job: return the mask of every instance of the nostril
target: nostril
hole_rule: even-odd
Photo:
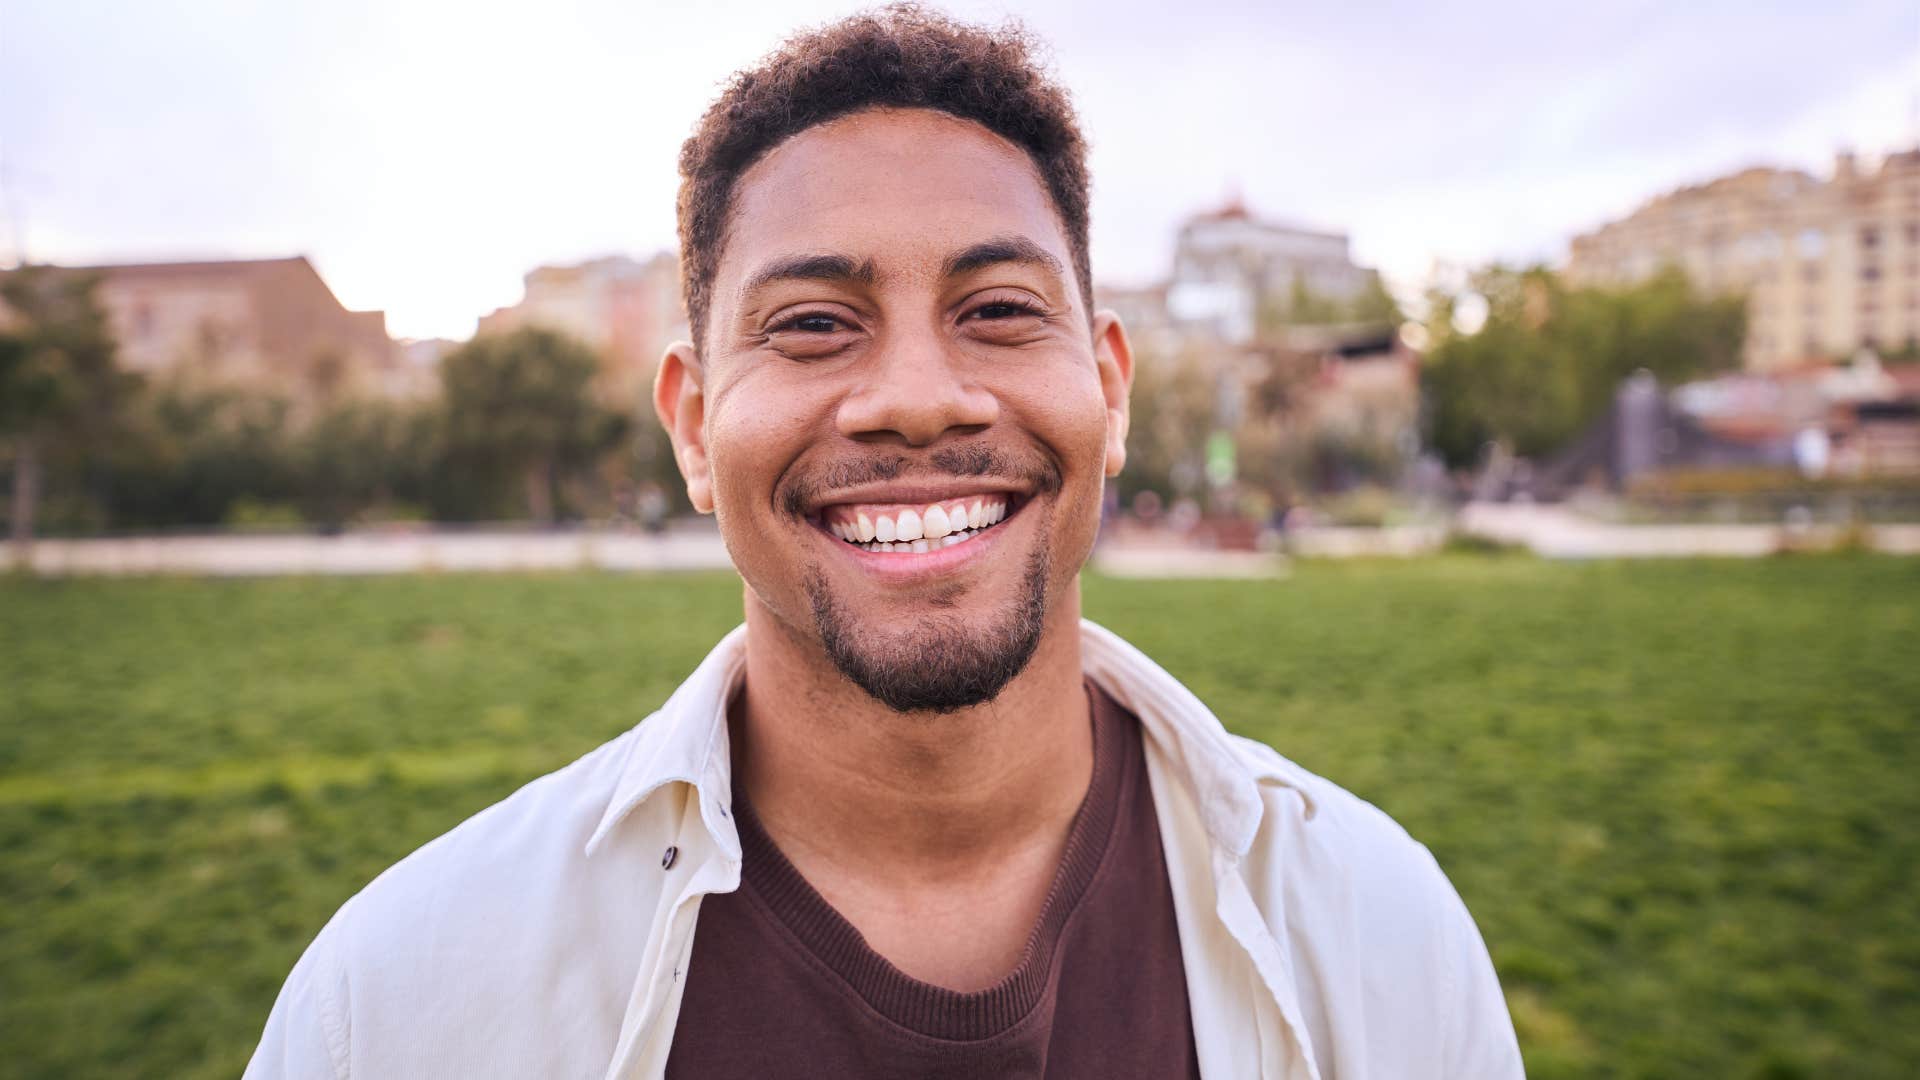
[[[919,372],[913,377],[876,379],[840,402],[836,419],[841,435],[866,442],[901,442],[914,448],[931,445],[948,436],[979,434],[998,420],[998,400],[988,391],[956,381],[948,371],[943,377]]]

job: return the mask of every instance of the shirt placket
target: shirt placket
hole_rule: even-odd
[[[662,944],[649,954],[635,983],[605,1080],[657,1080],[664,1075],[680,1003],[686,985],[700,903],[706,895],[738,889],[741,863],[723,852],[694,813],[674,843],[661,852],[661,872],[667,876],[660,895],[674,897],[671,903],[661,905],[649,934]],[[728,809],[720,804],[716,813],[725,818]]]

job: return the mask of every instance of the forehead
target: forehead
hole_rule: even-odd
[[[751,167],[737,184],[717,279],[716,299],[724,304],[744,273],[764,259],[828,251],[872,260],[881,274],[900,274],[937,266],[952,251],[991,236],[1020,235],[1042,246],[1064,266],[1072,264],[1064,231],[1036,167],[1021,149],[978,124],[929,110],[870,110],[812,127],[786,140]]]

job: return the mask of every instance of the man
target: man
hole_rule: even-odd
[[[1133,358],[1116,317],[1091,311],[1085,150],[1065,95],[1036,70],[1021,36],[970,29],[914,8],[892,8],[798,37],[729,86],[683,149],[679,213],[691,341],[664,357],[654,395],[696,508],[714,513],[745,586],[746,619],[655,715],[611,744],[497,804],[402,862],[341,908],[289,977],[250,1069],[250,1076],[835,1077],[1518,1077],[1519,1055],[1488,956],[1466,911],[1427,852],[1371,807],[1256,744],[1230,736],[1189,692],[1123,641],[1080,619],[1077,576],[1095,537],[1104,481],[1122,468]]]

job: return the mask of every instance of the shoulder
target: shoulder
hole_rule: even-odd
[[[1371,937],[1386,935],[1407,944],[1442,933],[1461,901],[1429,850],[1384,811],[1328,779],[1299,766],[1262,743],[1234,735],[1234,747],[1258,778],[1262,802],[1262,823],[1244,863],[1250,886],[1298,921],[1336,915],[1362,918]]]
[[[520,1036],[532,1026],[571,1029],[579,1045],[604,1035],[604,1018],[621,1012],[647,936],[632,929],[650,922],[649,886],[658,891],[658,875],[644,873],[642,851],[658,868],[659,853],[644,842],[646,830],[667,831],[665,806],[634,814],[622,827],[622,842],[587,850],[638,738],[638,727],[565,767],[530,783],[402,859],[346,902],[308,948],[275,1006],[263,1052],[277,1025],[314,1045],[324,1045],[342,1074],[455,1075],[462,1060],[484,1073],[494,1064],[517,1061],[530,1044]]]
[[[1261,779],[1264,820],[1242,866],[1247,882],[1275,935],[1288,943],[1301,995],[1345,1013],[1322,1018],[1329,1032],[1338,1032],[1354,1013],[1367,1013],[1398,1031],[1397,1047],[1414,1047],[1449,1066],[1433,1075],[1502,1077],[1519,1075],[1519,1056],[1505,1004],[1483,939],[1464,903],[1429,849],[1380,808],[1257,742],[1235,736],[1236,750]]]
[[[637,732],[630,731],[557,771],[538,778],[419,848],[375,878],[345,905],[336,920],[346,942],[366,941],[384,945],[390,937],[405,939],[415,930],[431,924],[444,940],[450,930],[486,920],[494,911],[522,909],[541,894],[577,875],[584,865],[586,845],[607,806]]]
[[[1429,877],[1438,870],[1428,850],[1383,810],[1332,781],[1288,759],[1267,744],[1243,736],[1228,735],[1244,766],[1255,776],[1261,791],[1263,810],[1262,844],[1291,842],[1311,849],[1331,845],[1338,849],[1349,871],[1366,874],[1384,874],[1393,879]]]

